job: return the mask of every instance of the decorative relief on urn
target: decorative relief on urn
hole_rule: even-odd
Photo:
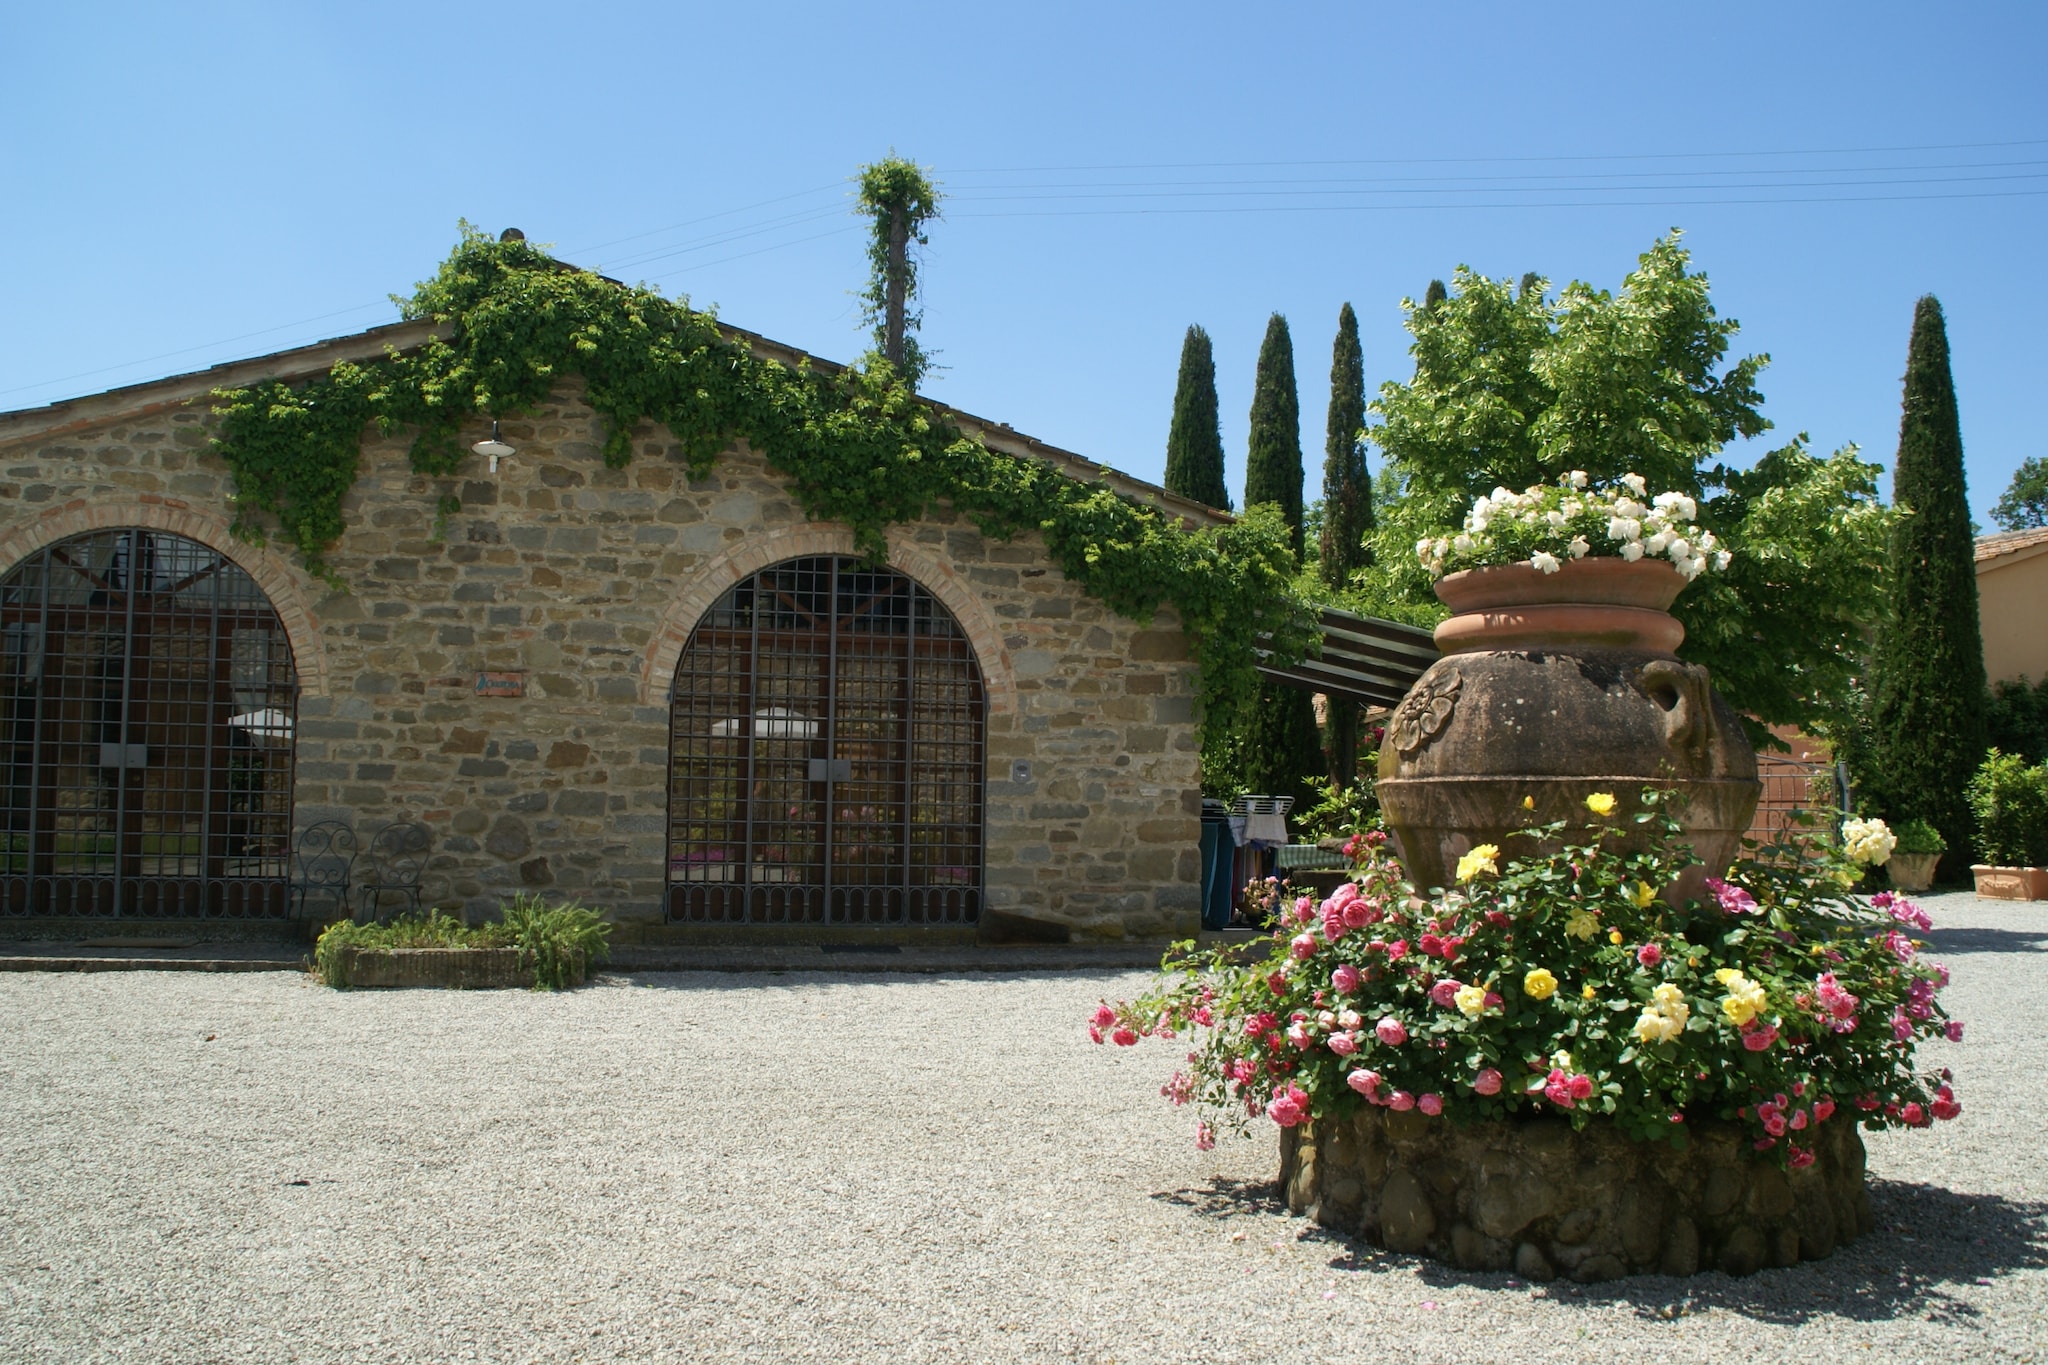
[[[1389,734],[1399,752],[1405,757],[1417,753],[1449,725],[1463,682],[1463,677],[1452,669],[1424,679],[1405,697],[1391,719]]]

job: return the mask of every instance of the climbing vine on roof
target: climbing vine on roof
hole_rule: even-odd
[[[623,468],[642,422],[665,426],[680,442],[693,476],[707,475],[723,451],[741,439],[784,476],[809,518],[849,525],[864,556],[885,558],[887,527],[917,522],[938,506],[951,506],[995,539],[1037,529],[1066,576],[1118,613],[1143,622],[1164,604],[1176,609],[1197,650],[1205,743],[1233,732],[1257,697],[1256,649],[1267,644],[1282,658],[1299,658],[1312,640],[1312,619],[1294,587],[1294,558],[1278,518],[1253,513],[1232,524],[1191,529],[1178,518],[1036,460],[993,452],[917,397],[885,367],[829,373],[763,358],[687,303],[571,268],[524,241],[496,242],[466,226],[454,252],[403,306],[406,318],[441,321],[448,333],[411,352],[340,364],[311,382],[267,381],[214,393],[219,427],[213,450],[234,472],[236,534],[258,542],[273,534],[294,547],[308,571],[339,585],[325,555],[344,533],[343,500],[357,478],[362,438],[373,422],[386,436],[411,431],[410,466],[425,476],[450,476],[471,456],[461,437],[479,420],[512,417],[541,405],[564,378],[580,378],[586,402],[606,420],[605,462]]]

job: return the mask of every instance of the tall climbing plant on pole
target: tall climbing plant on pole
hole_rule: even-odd
[[[871,220],[869,248],[870,282],[861,295],[864,320],[873,325],[877,352],[913,389],[927,370],[929,358],[913,335],[923,319],[921,310],[910,311],[919,291],[918,262],[912,248],[928,244],[924,224],[938,216],[939,193],[925,169],[892,153],[886,158],[860,168],[856,200],[858,211]]]

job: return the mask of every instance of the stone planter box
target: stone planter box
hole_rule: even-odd
[[[1736,1276],[1822,1257],[1872,1228],[1860,1132],[1845,1112],[1808,1131],[1817,1160],[1803,1170],[1786,1170],[1731,1124],[1698,1124],[1686,1149],[1635,1142],[1598,1120],[1580,1132],[1549,1116],[1461,1127],[1411,1111],[1365,1108],[1348,1121],[1317,1120],[1282,1132],[1281,1181],[1290,1209],[1394,1251],[1425,1254],[1463,1269],[1515,1272],[1537,1282],[1561,1276],[1590,1283],[1633,1274],[1688,1275],[1715,1268]]]
[[[1915,854],[1893,852],[1885,865],[1891,884],[1899,891],[1910,893],[1922,893],[1931,889],[1941,853]]]
[[[418,949],[345,949],[340,960],[344,985],[353,988],[403,988],[486,989],[532,987],[535,977],[531,969],[521,967],[516,948],[422,948]],[[581,985],[586,973],[579,967],[570,984]]]
[[[2048,867],[2009,867],[1972,865],[1976,894],[1982,897],[2019,900],[2048,900]]]

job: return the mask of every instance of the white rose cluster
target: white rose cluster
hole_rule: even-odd
[[[1693,497],[1673,491],[1648,496],[1646,480],[1636,473],[1624,474],[1612,488],[1593,489],[1584,471],[1570,471],[1553,486],[1533,486],[1518,494],[1501,486],[1475,500],[1460,532],[1453,536],[1423,538],[1416,547],[1420,561],[1433,577],[1457,569],[1526,562],[1545,574],[1558,572],[1566,560],[1609,554],[1632,562],[1647,557],[1666,559],[1690,581],[1709,569],[1726,570],[1733,556],[1712,533],[1694,524],[1699,510]]]
[[[1898,842],[1883,819],[1850,819],[1843,822],[1842,831],[1845,854],[1853,861],[1871,866],[1879,866],[1887,862]]]

